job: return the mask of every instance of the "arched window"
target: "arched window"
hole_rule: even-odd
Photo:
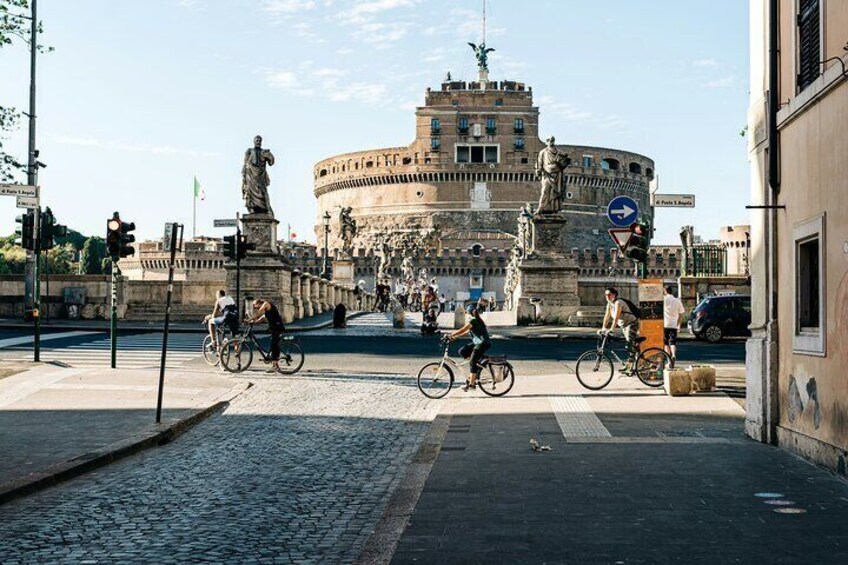
[[[323,177],[327,175],[327,170],[325,169],[321,169],[319,175],[321,177]]]
[[[642,169],[640,164],[635,162],[631,162],[629,165],[629,172],[635,174],[640,174],[642,173]]]
[[[483,246],[479,243],[475,243],[471,248],[470,250],[472,254],[472,256],[476,257],[480,257],[481,254],[483,250]]]
[[[653,170],[652,168],[646,168],[645,171],[645,175],[650,179],[652,179],[654,175]]]
[[[604,170],[619,170],[619,161],[615,159],[611,158],[606,158],[601,161],[601,168]]]

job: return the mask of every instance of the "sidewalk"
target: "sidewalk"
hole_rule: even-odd
[[[214,371],[168,370],[165,376],[162,423],[155,425],[159,373],[151,370],[71,369],[36,364],[27,370],[0,379],[0,483],[0,503],[66,479],[144,448],[164,443],[225,405],[227,401],[249,386],[245,381],[237,382]]]
[[[78,320],[54,319],[42,323],[41,328],[46,332],[54,329],[88,331],[110,331],[109,320]],[[285,326],[291,331],[304,332],[327,328],[332,325],[333,312],[329,311],[309,318],[298,320]],[[163,332],[164,321],[152,322],[129,321],[119,320],[118,327],[120,332],[148,331]],[[171,322],[169,326],[169,333],[205,333],[209,330],[199,320],[195,322]],[[21,329],[32,330],[33,323],[14,318],[0,318],[0,329]],[[347,317],[348,321],[365,313],[364,312],[350,312]]]
[[[453,391],[443,405],[440,418],[447,419],[429,475],[394,553],[392,563],[601,563],[618,564],[673,563],[795,563],[848,562],[848,484],[782,450],[749,440],[743,435],[744,412],[736,402],[719,393],[672,398],[624,377],[600,392],[585,391],[573,380],[544,376],[518,380],[513,390],[504,398],[486,398],[479,392]],[[397,522],[398,508],[388,508],[383,523]],[[530,449],[531,437],[552,450],[540,452]],[[386,531],[377,531],[373,538],[386,540]],[[416,461],[429,458],[422,448]]]

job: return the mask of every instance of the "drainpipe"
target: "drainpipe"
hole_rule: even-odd
[[[777,119],[780,101],[779,82],[780,75],[779,70],[780,59],[779,46],[780,31],[779,24],[779,0],[769,0],[768,29],[768,145],[768,187],[765,192],[766,210],[767,215],[765,240],[767,263],[767,274],[766,291],[768,301],[766,323],[766,378],[767,388],[764,392],[764,401],[766,405],[765,435],[769,443],[776,443],[776,428],[778,417],[778,317],[777,312],[779,287],[778,280],[777,235],[777,211],[778,195],[780,191],[780,143]]]

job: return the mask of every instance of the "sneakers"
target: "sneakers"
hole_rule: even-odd
[[[468,382],[466,382],[466,383],[462,388],[463,391],[466,392],[469,390],[473,390],[476,389],[476,384],[473,385]]]
[[[676,357],[671,357],[670,360],[669,369],[674,369],[675,367],[676,361]]]

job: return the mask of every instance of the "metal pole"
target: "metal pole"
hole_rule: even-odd
[[[30,54],[30,88],[29,111],[28,184],[32,186],[37,186],[37,163],[35,153],[36,149],[36,65],[38,20],[37,19],[37,0],[32,0],[31,7]],[[40,206],[35,209],[34,228],[34,262],[32,275],[34,327],[34,361],[40,361],[40,279],[39,267],[40,257],[40,228],[41,210]]]
[[[328,237],[329,227],[325,220],[324,229],[324,243],[323,250],[322,273],[321,272],[322,278],[328,279]]]
[[[111,360],[110,365],[112,369],[116,368],[117,331],[117,296],[118,270],[117,263],[113,258],[111,261],[111,303],[110,326],[110,340]]]
[[[156,424],[161,423],[161,417],[166,359],[168,336],[172,295],[175,257],[177,246],[177,233],[181,226],[175,222],[172,226],[168,283],[163,337],[161,359],[156,415]]]
[[[237,265],[236,273],[236,296],[237,316],[237,320],[241,321],[240,283],[240,262],[241,256],[240,252],[241,240],[241,231],[237,221],[236,244],[236,267]]]
[[[40,206],[35,209],[34,226],[34,252],[35,256],[34,273],[33,308],[34,332],[34,362],[40,362],[40,255],[41,247],[40,236],[41,210]]]

